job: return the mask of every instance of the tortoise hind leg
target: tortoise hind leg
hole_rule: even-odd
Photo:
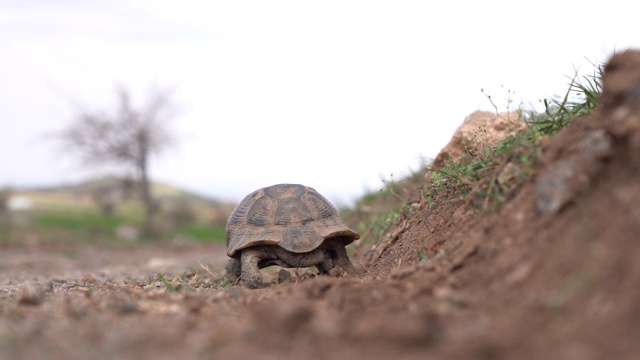
[[[226,273],[227,277],[230,281],[235,283],[241,275],[241,262],[239,259],[235,258],[230,258],[225,268]]]
[[[317,263],[316,267],[322,275],[328,275],[333,268],[333,264],[332,260],[329,258],[318,264]]]

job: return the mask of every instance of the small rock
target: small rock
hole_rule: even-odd
[[[234,299],[240,298],[243,294],[242,290],[239,286],[235,286],[230,288],[227,290],[228,295],[232,298],[236,298]]]
[[[62,287],[63,291],[67,291],[78,286],[78,284],[76,283],[65,283]]]
[[[46,293],[50,293],[54,292],[54,284],[51,280],[43,285],[43,291]]]
[[[567,159],[557,163],[555,166],[541,175],[536,183],[536,190],[535,188],[537,206],[538,210],[543,213],[555,213],[559,211],[562,206],[568,202],[572,197],[568,183],[569,179],[575,175],[575,159]]]
[[[291,273],[288,271],[284,269],[282,269],[278,272],[277,277],[277,283],[291,282]]]
[[[602,160],[610,156],[612,151],[612,141],[604,130],[596,130],[587,135],[579,144],[577,155],[558,161],[552,168],[541,174],[536,184],[536,198],[538,210],[542,213],[558,213],[562,207],[568,203],[580,192],[585,190],[590,185],[590,180],[602,167]]]
[[[29,283],[25,283],[21,289],[19,298],[18,303],[22,305],[39,305],[43,301],[44,297],[44,291],[42,286],[36,285]]]
[[[99,281],[91,274],[85,274],[82,279],[85,284],[95,284]]]
[[[500,173],[498,174],[497,179],[496,179],[499,184],[504,185],[512,181],[512,180],[517,178],[519,169],[518,168],[518,167],[511,162],[508,162],[504,167]]]
[[[592,132],[583,139],[578,145],[580,152],[579,157],[588,161],[598,159],[602,159],[610,156],[612,152],[612,142],[610,138],[603,129],[599,129]]]
[[[136,312],[138,309],[137,305],[135,303],[131,302],[124,302],[120,307],[120,313],[125,314],[130,314]]]
[[[532,270],[532,266],[528,263],[523,263],[525,264],[521,264],[517,267],[510,273],[505,278],[506,282],[512,285],[515,284],[520,283],[528,277]]]

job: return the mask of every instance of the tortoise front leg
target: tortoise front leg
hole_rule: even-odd
[[[277,258],[270,247],[265,246],[263,247],[256,247],[244,249],[241,255],[241,278],[248,288],[254,289],[259,287],[262,283],[262,275],[259,269],[259,264],[261,260]]]
[[[343,244],[333,243],[331,246],[332,252],[331,250],[334,265],[340,266],[345,272],[354,277],[359,277],[360,273],[356,269],[351,262],[347,254],[345,246]]]

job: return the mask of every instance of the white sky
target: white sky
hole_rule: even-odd
[[[476,110],[493,110],[480,88],[497,100],[505,100],[510,89],[514,102],[536,103],[540,99],[564,92],[575,67],[591,74],[590,61],[605,61],[613,51],[639,46],[636,5],[628,1],[437,1],[174,1],[0,0],[0,186],[50,185],[78,181],[90,174],[43,137],[48,133],[62,128],[72,120],[76,105],[93,110],[112,108],[117,83],[129,88],[137,99],[143,100],[151,84],[176,87],[175,99],[184,110],[174,123],[181,144],[153,161],[152,177],[210,196],[236,201],[257,188],[281,182],[302,183],[315,188],[336,203],[348,203],[366,191],[381,188],[381,179],[398,178],[419,167],[422,158],[433,158],[448,141],[465,116]],[[498,101],[504,111],[507,102]]]

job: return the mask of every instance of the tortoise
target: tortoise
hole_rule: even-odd
[[[226,227],[227,256],[231,257],[226,267],[227,276],[234,282],[240,279],[249,288],[261,287],[262,279],[260,269],[275,265],[287,268],[296,268],[316,266],[321,274],[328,274],[337,265],[350,275],[357,277],[358,273],[348,257],[345,246],[360,238],[359,234],[346,226],[333,205],[313,188],[298,184],[279,184],[257,190],[246,196],[230,215]]]

